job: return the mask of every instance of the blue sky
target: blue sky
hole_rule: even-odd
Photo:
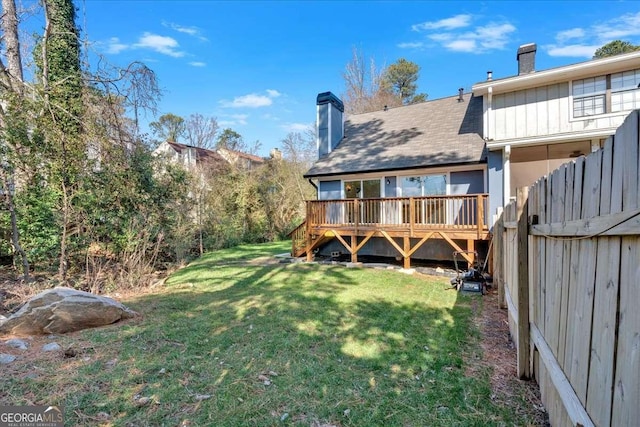
[[[370,2],[237,1],[233,2],[148,0],[142,1],[78,0],[78,24],[90,41],[90,52],[103,55],[112,64],[124,66],[133,61],[142,61],[155,71],[164,94],[159,106],[159,114],[171,113],[186,117],[193,113],[216,117],[221,127],[233,128],[249,143],[259,140],[262,147],[259,154],[266,155],[290,132],[302,130],[315,121],[315,98],[318,93],[330,90],[340,97],[344,91],[343,72],[355,46],[379,65],[388,65],[403,57],[420,65],[419,91],[427,93],[430,99],[456,95],[459,86],[469,90],[473,84],[485,79],[487,70],[492,70],[494,78],[511,76],[517,72],[516,52],[519,45],[534,42],[539,46],[535,63],[538,70],[588,60],[599,45],[620,38],[640,45],[640,1],[456,2],[452,1]]]

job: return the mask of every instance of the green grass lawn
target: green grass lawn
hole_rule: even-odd
[[[0,379],[0,405],[39,404],[65,404],[67,425],[163,426],[268,426],[279,425],[322,426],[472,426],[526,424],[526,420],[514,419],[513,410],[492,403],[488,367],[468,371],[475,357],[465,358],[465,353],[480,358],[479,334],[472,322],[473,306],[482,300],[445,290],[448,280],[405,275],[395,271],[312,264],[239,263],[288,251],[289,242],[247,246],[211,253],[176,273],[160,289],[124,302],[144,317],[127,323],[73,334],[56,339],[64,346],[84,347],[84,352],[75,358],[58,357],[16,365],[14,374]]]

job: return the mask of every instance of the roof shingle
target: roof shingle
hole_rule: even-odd
[[[476,97],[466,94],[462,102],[455,96],[397,108],[350,116],[345,122],[344,138],[331,153],[317,161],[305,175],[306,178],[353,173],[405,169],[480,162],[485,160],[485,145],[482,135],[482,97]]]

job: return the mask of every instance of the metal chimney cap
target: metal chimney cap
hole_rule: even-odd
[[[342,101],[336,96],[331,92],[329,91],[318,94],[317,99],[317,105],[321,105],[325,104],[330,103],[336,107],[339,111],[344,112],[344,105]]]

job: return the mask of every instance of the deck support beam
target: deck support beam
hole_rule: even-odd
[[[403,268],[408,269],[410,268],[410,257],[409,253],[411,248],[410,245],[410,239],[408,235],[403,236]]]

